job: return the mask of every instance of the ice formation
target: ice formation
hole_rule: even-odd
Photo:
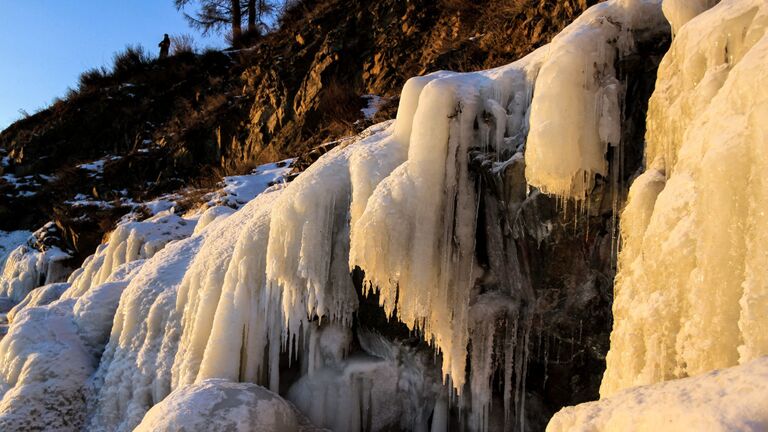
[[[9,232],[0,230],[0,268],[4,267],[5,261],[10,253],[19,246],[26,242],[28,238],[32,235],[32,232],[22,230]]]
[[[664,14],[667,18],[672,28],[673,34],[677,34],[683,25],[701,13],[707,10],[719,2],[721,0],[664,0],[662,5]]]
[[[484,272],[475,260],[481,184],[469,171],[471,153],[480,151],[514,164],[525,146],[527,180],[542,191],[582,200],[606,169],[609,146],[621,146],[623,86],[615,65],[642,43],[668,31],[659,0],[610,0],[589,9],[549,45],[515,63],[488,71],[468,73],[439,72],[409,80],[404,87],[396,121],[376,125],[326,154],[291,183],[263,190],[287,172],[285,165],[260,172],[273,180],[234,178],[220,203],[192,219],[165,212],[142,222],[125,221],[65,284],[40,287],[12,312],[10,332],[0,343],[0,425],[98,430],[209,430],[243,418],[257,430],[307,426],[287,403],[260,386],[285,395],[317,425],[340,431],[405,429],[447,431],[455,406],[468,430],[489,430],[495,382],[503,386],[504,421],[522,430],[530,318],[521,313],[521,296],[511,283],[481,292],[475,284]],[[760,174],[768,166],[758,143],[763,137],[765,69],[765,6],[758,0],[727,0],[693,20],[694,3],[667,1],[663,5],[678,34],[664,64],[649,115],[647,171],[634,183],[623,221],[624,246],[616,299],[616,325],[603,388],[605,396],[625,387],[743,363],[767,353],[760,270],[766,264],[759,248],[768,235],[758,222],[764,189]],[[358,267],[364,272],[366,292],[375,292],[384,310],[437,350],[427,354],[353,325],[360,302],[349,271]],[[29,265],[2,279],[3,291],[20,300],[52,272]],[[663,389],[658,404],[684,395],[689,381]],[[759,376],[764,368],[759,361],[721,375]],[[572,421],[567,410],[552,427]],[[49,382],[56,394],[42,392],[43,382]],[[5,268],[21,269],[18,257]]]
[[[47,306],[29,307],[18,311],[8,333],[0,342],[0,429],[7,430],[79,430],[85,419],[86,382],[93,372],[102,349],[107,340],[112,323],[112,318],[122,291],[136,267],[126,265],[103,283],[93,288],[77,299],[60,300]]]
[[[24,299],[13,307],[7,314],[7,318],[9,322],[12,322],[17,314],[23,310],[29,308],[47,305],[59,299],[64,292],[72,285],[68,283],[53,283],[36,288],[29,293]]]
[[[525,61],[492,71],[467,74],[444,74],[426,84],[419,95],[409,142],[407,159],[376,187],[359,219],[353,218],[350,264],[363,268],[368,285],[380,292],[383,305],[389,315],[397,308],[398,319],[424,332],[426,340],[433,342],[443,353],[443,368],[458,390],[463,386],[468,333],[467,314],[473,282],[473,262],[476,209],[475,186],[467,173],[469,149],[484,142],[491,148],[497,149],[504,145],[503,138],[506,134],[486,136],[484,141],[474,127],[478,118],[482,119],[486,105],[508,106],[516,94],[529,95],[538,55],[533,55]],[[492,130],[506,130],[508,118],[506,114],[490,119]]]
[[[740,366],[711,372],[699,376],[628,389],[601,400],[563,409],[548,423],[547,432],[620,432],[633,430],[662,432],[697,431],[724,432],[729,431],[759,432],[768,429],[768,411],[765,406],[768,395],[768,388],[764,385],[768,377],[768,357],[763,357]]]
[[[278,395],[256,385],[247,383],[235,383],[224,380],[206,380],[196,384],[178,389],[150,410],[135,431],[140,432],[227,432],[231,431],[246,432],[306,432],[318,430],[310,425],[301,413]]]
[[[763,90],[768,83],[768,4],[761,0],[725,0],[682,26],[660,67],[656,89],[649,106],[646,157],[649,168],[631,187],[629,202],[622,216],[623,249],[620,255],[614,306],[614,326],[601,395],[607,397],[627,387],[694,375],[747,362],[768,354],[768,331],[765,274],[768,262],[764,246],[767,234],[764,215],[766,188],[763,174],[768,164],[765,148],[768,93]]]
[[[94,255],[90,256],[77,271],[72,274],[68,281],[73,286],[62,296],[66,298],[75,298],[80,296],[90,288],[103,282],[120,266],[131,261],[150,258],[168,242],[189,236],[194,230],[195,224],[174,214],[161,214],[142,222],[135,222],[119,225],[111,234],[108,242],[100,246]]]
[[[308,373],[291,386],[286,397],[309,417],[314,424],[342,431],[380,431],[396,429],[418,431],[438,431],[447,430],[438,424],[441,419],[429,421],[431,416],[438,416],[434,407],[441,394],[445,393],[439,374],[432,368],[433,358],[429,353],[412,349],[390,341],[373,331],[357,331],[357,338],[364,352],[346,357],[352,337],[351,331],[340,324],[331,324],[312,331],[309,342],[309,350],[304,363]]]
[[[378,183],[371,194],[371,182],[362,182],[363,198],[370,196],[361,215],[355,194],[358,183],[353,181],[353,196],[350,265],[362,267],[369,288],[380,293],[381,302],[388,314],[397,313],[397,318],[423,334],[442,353],[442,369],[457,392],[462,393],[466,378],[467,345],[472,342],[471,398],[471,428],[483,430],[489,405],[492,348],[493,330],[483,330],[470,319],[470,305],[477,301],[472,291],[480,272],[474,262],[478,186],[468,173],[469,151],[475,149],[513,155],[515,138],[525,134],[530,123],[526,154],[529,182],[545,190],[568,196],[584,197],[594,174],[604,174],[606,145],[619,143],[620,87],[612,67],[615,58],[633,52],[633,37],[653,38],[666,30],[658,1],[612,1],[591,8],[550,44],[520,61],[494,70],[464,74],[443,73],[418,87],[418,95],[403,88],[409,100],[418,100],[410,126],[406,160]],[[552,173],[551,168],[561,169],[563,154],[572,150],[571,145],[577,146],[564,171]],[[573,124],[563,119],[562,110],[573,114]],[[514,325],[513,314],[504,313],[504,318]],[[508,347],[507,359],[513,358],[514,347]],[[564,79],[563,75],[584,77],[578,80]],[[554,155],[561,165],[552,162]]]
[[[175,295],[193,256],[200,248],[203,237],[195,236],[168,245],[143,265],[125,289],[115,315],[110,337],[92,381],[96,394],[88,400],[88,430],[130,430],[137,425],[150,407],[159,402],[171,392],[171,370],[180,335],[180,318],[176,312]]]
[[[536,89],[530,110],[530,130],[526,144],[526,177],[529,184],[554,195],[584,199],[593,186],[596,174],[605,177],[608,173],[607,151],[609,146],[619,146],[621,139],[622,101],[623,91],[614,66],[618,59],[633,51],[636,38],[649,37],[648,33],[659,34],[666,27],[658,1],[615,1],[599,4],[585,12],[576,22],[582,25],[571,25],[552,40],[536,81]]]
[[[51,247],[41,252],[27,244],[22,244],[12,251],[6,258],[0,280],[0,296],[8,297],[14,302],[21,302],[30,291],[39,286],[64,280],[72,270],[62,263],[70,258],[69,254],[56,247]]]

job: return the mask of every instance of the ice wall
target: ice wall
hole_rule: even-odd
[[[469,150],[487,145],[486,151],[504,146],[504,138],[518,131],[507,131],[508,117],[504,108],[498,116],[485,117],[487,106],[505,107],[530,95],[539,56],[533,55],[524,61],[492,71],[467,74],[445,74],[427,83],[421,92],[414,116],[407,159],[376,187],[359,219],[353,222],[350,264],[363,268],[368,286],[381,292],[381,302],[389,315],[397,308],[397,319],[423,332],[426,340],[432,342],[443,353],[443,369],[459,390],[463,387],[468,337],[469,294],[474,284],[474,242],[476,211],[475,185],[468,173]],[[474,128],[478,122],[491,124],[486,128]],[[501,132],[483,136],[492,130]]]
[[[212,218],[206,226],[190,237],[167,245],[144,264],[126,289],[115,316],[110,339],[93,380],[98,393],[89,401],[89,428],[96,430],[132,430],[141,420],[148,409],[165,398],[175,388],[194,382],[212,326],[227,267],[241,233],[248,231],[253,223],[262,219],[258,215],[269,214],[270,204],[277,194],[269,193],[260,196],[235,213]],[[229,338],[241,340],[242,334],[232,330]],[[219,214],[215,206],[207,212]]]
[[[483,430],[487,425],[491,377],[495,370],[490,363],[498,347],[494,345],[494,328],[485,328],[497,318],[514,327],[515,306],[488,314],[495,318],[472,320],[469,308],[479,300],[473,290],[482,273],[474,261],[478,185],[468,172],[470,150],[491,151],[509,158],[531,125],[525,150],[528,182],[548,192],[582,199],[591,188],[595,174],[607,175],[606,146],[620,144],[621,99],[623,91],[613,64],[635,51],[634,39],[650,40],[668,31],[658,1],[609,1],[590,9],[546,47],[516,63],[495,70],[465,74],[445,74],[428,82],[420,92],[413,119],[406,161],[377,184],[359,218],[353,213],[352,222],[350,264],[364,269],[367,288],[378,292],[385,310],[418,331],[442,353],[442,369],[455,391],[462,393],[469,376],[471,429]],[[466,374],[469,342],[472,369]],[[505,357],[514,358],[512,346]]]
[[[86,383],[93,371],[109,334],[113,314],[121,294],[136,268],[125,265],[103,283],[92,288],[77,299],[60,300],[46,306],[24,308],[17,312],[8,334],[0,342],[0,430],[45,430],[76,431],[81,429],[85,420]]]
[[[396,122],[374,126],[354,139],[345,140],[283,189],[262,194],[236,213],[217,206],[201,216],[199,226],[170,214],[142,223],[123,225],[70,280],[72,286],[57,303],[17,314],[20,318],[67,304],[65,323],[74,322],[71,345],[85,353],[81,364],[91,363],[70,378],[81,389],[88,380],[86,421],[88,430],[132,430],[157,403],[143,427],[174,428],[188,419],[164,416],[168,409],[197,403],[196,388],[220,397],[219,389],[209,389],[210,379],[251,382],[285,391],[280,369],[290,362],[288,397],[321,426],[354,431],[365,421],[372,431],[392,427],[439,431],[448,429],[451,408],[461,407],[461,420],[471,430],[488,430],[496,377],[503,376],[504,421],[522,421],[529,322],[520,322],[521,295],[510,289],[477,287],[483,271],[476,262],[479,195],[483,185],[469,171],[472,152],[490,154],[499,162],[522,150],[527,137],[528,181],[547,192],[583,199],[596,175],[606,175],[606,148],[620,144],[622,88],[614,63],[633,53],[635,38],[652,38],[668,29],[662,22],[659,0],[611,0],[590,9],[550,45],[513,64],[488,71],[465,73],[440,72],[409,80],[404,89]],[[349,271],[358,265],[365,273],[367,291],[377,291],[382,306],[435,348],[428,357],[351,329],[359,304]],[[649,189],[634,194],[650,201],[666,181],[663,163],[652,177],[643,177]],[[355,409],[328,415],[340,399]],[[79,316],[92,315],[94,326],[78,326]],[[34,338],[9,340],[34,350]],[[196,411],[195,424],[204,424],[208,408]],[[130,267],[133,271],[113,286],[115,274]],[[392,411],[379,406],[394,399],[400,402]],[[77,302],[103,292],[103,301]],[[104,328],[115,312],[108,343]],[[652,220],[651,210],[637,203],[643,216]],[[350,359],[348,352],[356,343],[360,350]],[[12,328],[21,329],[22,318]]]
[[[632,186],[628,205],[622,216],[623,249],[620,255],[614,302],[614,326],[601,395],[610,396],[624,388],[703,373],[715,369],[737,365],[768,354],[765,270],[768,262],[763,246],[768,232],[765,225],[766,187],[763,174],[768,164],[765,148],[768,71],[768,5],[762,0],[726,0],[682,26],[660,68],[657,85],[649,107],[646,157],[649,168]]]
[[[16,305],[8,312],[7,316],[8,322],[13,322],[15,316],[23,310],[28,308],[47,305],[59,299],[64,292],[71,286],[69,283],[53,283],[33,289],[23,300]]]
[[[68,281],[72,286],[63,296],[63,298],[77,298],[85,292],[92,286],[98,285],[108,278],[119,266],[132,261],[150,258],[169,242],[190,236],[195,228],[195,223],[172,213],[165,212],[143,221],[120,224],[110,235],[107,243],[101,245],[94,254],[88,257],[81,267],[70,276]]]
[[[607,177],[608,163],[606,157],[608,146],[620,146],[623,97],[624,91],[615,67],[619,59],[635,51],[635,38],[652,38],[653,34],[660,35],[665,31],[666,25],[657,0],[607,1],[592,7],[556,37],[546,49],[546,55],[536,82],[536,88],[530,110],[530,129],[526,145],[526,176],[528,183],[544,192],[564,197],[584,199],[594,186],[595,176]]]
[[[721,0],[663,0],[662,6],[664,14],[668,20],[672,28],[673,34],[679,33],[681,27],[693,18],[717,4]]]
[[[231,343],[247,341],[248,337],[259,338],[273,327],[282,329],[280,321],[274,322],[261,317],[263,325],[253,325],[246,330],[246,321],[258,319],[272,299],[266,292],[264,278],[264,250],[269,231],[269,219],[276,201],[283,191],[262,194],[238,211],[209,225],[199,235],[205,239],[191,261],[176,295],[176,314],[182,317],[179,330],[181,335],[174,361],[171,387],[175,388],[195,382],[208,344],[217,349],[208,351],[208,362],[220,370],[230,363],[235,362],[238,374],[223,376],[216,373],[210,377],[240,379],[240,356],[231,353],[248,352],[248,346],[230,347]],[[227,303],[231,306],[239,281],[241,290],[248,290],[238,298],[244,302],[236,308],[226,309]],[[240,279],[241,273],[251,272],[261,275],[261,280]],[[222,334],[222,319],[226,319],[227,335]],[[247,257],[253,256],[253,262],[240,263]],[[215,327],[216,331],[213,343],[208,342]],[[251,360],[259,363],[262,359],[254,354]],[[253,268],[244,268],[252,263]],[[255,306],[257,302],[265,307]],[[229,276],[230,268],[233,275]]]
[[[20,302],[33,289],[42,285],[63,281],[72,270],[61,263],[70,258],[69,254],[56,247],[51,247],[41,252],[27,244],[23,244],[14,249],[6,258],[0,280],[0,296],[8,297],[15,303]]]

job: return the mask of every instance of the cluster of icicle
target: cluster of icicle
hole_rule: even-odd
[[[363,418],[373,430],[395,424],[408,430],[447,430],[449,403],[457,399],[469,409],[469,430],[488,429],[493,377],[498,368],[504,368],[505,411],[523,419],[518,402],[525,376],[521,345],[512,339],[497,347],[496,329],[503,323],[508,336],[517,335],[515,295],[501,292],[478,294],[474,288],[480,271],[474,261],[479,187],[468,171],[470,149],[511,156],[527,137],[526,157],[528,181],[548,192],[584,198],[596,174],[606,174],[606,147],[619,144],[622,88],[613,66],[619,57],[633,53],[636,34],[651,38],[667,30],[658,0],[611,0],[591,8],[552,42],[518,62],[492,70],[470,73],[439,72],[409,80],[403,90],[396,122],[377,125],[324,156],[286,188],[263,193],[237,212],[211,210],[174,242],[134,241],[132,231],[120,230],[71,278],[71,286],[56,303],[17,312],[11,332],[0,344],[0,354],[7,360],[0,389],[0,427],[8,416],[33,422],[14,395],[24,393],[29,407],[34,396],[19,376],[20,363],[43,344],[66,345],[80,356],[61,384],[87,400],[87,407],[68,426],[100,430],[128,431],[140,424],[146,412],[176,390],[211,379],[254,382],[280,391],[281,357],[300,362],[301,378],[287,394],[314,422],[340,431],[360,429]],[[382,308],[416,331],[440,353],[442,377],[436,383],[401,363],[421,364],[420,356],[371,335],[356,334],[359,343],[375,360],[344,360],[351,341],[349,330],[359,303],[349,272],[354,266],[364,270],[367,289],[378,292]],[[65,320],[69,333],[30,337],[52,319]],[[328,401],[338,397],[358,409],[327,416]],[[82,309],[92,314],[80,315],[81,303],[105,305]],[[42,411],[62,402],[58,400],[43,403]],[[192,222],[181,219],[175,225],[192,226]],[[328,374],[331,365],[342,373]],[[166,228],[156,234],[165,239]]]
[[[768,374],[768,226],[765,215],[768,208],[768,146],[768,4],[764,0],[666,1],[663,6],[676,32],[671,48],[661,63],[655,92],[650,102],[647,124],[646,171],[634,181],[621,221],[623,248],[620,254],[614,306],[614,322],[606,371],[601,388],[602,401],[564,410],[553,419],[549,430],[625,430],[635,428],[651,430],[764,430],[768,425],[768,392],[764,384]]]

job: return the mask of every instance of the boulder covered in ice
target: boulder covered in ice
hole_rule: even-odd
[[[294,406],[276,394],[263,387],[249,383],[236,383],[221,379],[209,379],[193,385],[179,388],[150,410],[135,430],[137,432],[173,432],[177,431],[194,432],[295,432],[316,430]]]

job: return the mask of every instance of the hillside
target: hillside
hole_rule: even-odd
[[[768,153],[764,152],[768,99],[768,7],[763,0],[611,0],[595,3],[444,0],[416,2],[299,2],[282,17],[279,28],[245,48],[151,60],[132,49],[119,56],[114,72],[90,71],[69,97],[2,133],[9,231],[0,231],[2,257],[0,368],[0,430],[185,431],[594,431],[762,430],[768,427],[765,381],[768,359],[765,254]]]
[[[279,28],[245,49],[198,54],[184,53],[158,62],[132,49],[121,54],[111,71],[85,71],[78,85],[68,95],[42,111],[18,121],[0,133],[0,154],[3,158],[0,181],[0,230],[34,230],[53,219],[79,260],[90,254],[118,219],[137,204],[191,185],[208,189],[225,174],[241,174],[260,163],[302,155],[327,142],[358,132],[375,122],[393,117],[400,88],[408,77],[440,69],[475,70],[505,64],[543,44],[589,5],[583,1],[540,1],[534,8],[507,1],[350,1],[307,0],[298,3],[283,17]],[[366,95],[381,96],[379,113],[369,119],[361,110],[369,104]],[[103,160],[103,172],[98,175],[77,166]],[[503,6],[503,17],[487,11]]]

